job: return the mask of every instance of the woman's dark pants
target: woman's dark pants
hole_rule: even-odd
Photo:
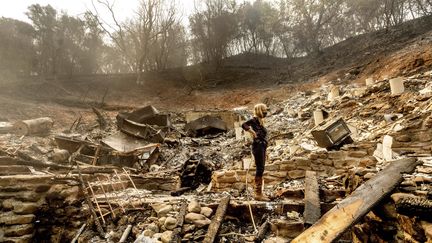
[[[262,177],[264,172],[265,163],[266,155],[267,142],[263,140],[254,140],[252,144],[252,152],[255,160],[256,170],[256,177]]]

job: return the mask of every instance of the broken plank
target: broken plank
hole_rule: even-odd
[[[96,114],[97,117],[97,121],[101,129],[103,129],[107,126],[107,122],[106,120],[100,111],[94,107],[92,107],[92,111]]]
[[[304,216],[304,221],[306,225],[312,225],[317,221],[318,221],[321,216],[320,200],[319,193],[319,188],[318,184],[317,173],[312,171],[306,171],[305,184],[305,196],[304,201],[305,205]]]
[[[259,227],[258,232],[254,240],[254,242],[263,242],[261,241],[265,238],[265,234],[266,235],[269,228],[270,228],[270,224],[268,220],[267,220]]]
[[[54,163],[48,162],[44,162],[37,160],[34,159],[30,157],[30,160],[20,159],[14,158],[7,156],[0,156],[0,165],[6,166],[9,165],[15,165],[32,166],[39,169],[42,168],[47,168],[49,167],[53,169],[57,169],[62,170],[60,169],[69,170],[72,168],[68,166],[59,165]]]
[[[215,240],[222,222],[227,210],[230,200],[230,195],[228,195],[220,201],[220,203],[208,229],[207,233],[204,239],[203,243],[213,243]]]
[[[84,195],[86,200],[87,205],[91,215],[93,216],[93,219],[96,225],[96,228],[99,233],[99,234],[101,237],[105,237],[105,233],[102,227],[95,211],[94,210],[92,203],[87,191],[85,189],[85,185],[82,174],[81,174],[79,169],[79,165],[77,163],[77,167],[79,174],[80,188]],[[80,147],[77,152],[78,153],[79,153],[82,147]]]
[[[187,202],[183,202],[181,206],[180,210],[177,216],[177,222],[176,227],[173,231],[172,237],[170,241],[170,243],[180,243],[182,239],[180,235],[182,230],[182,227],[184,223],[184,219],[187,212],[187,206],[188,206]]]
[[[7,175],[24,174],[31,174],[31,172],[29,168],[29,166],[19,165],[0,165],[0,175]]]
[[[177,225],[175,226],[180,227],[182,227],[184,223],[185,216],[187,212],[187,208],[188,206],[187,202],[183,202],[180,209],[179,214],[177,216]]]
[[[123,243],[126,242],[127,239],[132,229],[132,225],[128,225],[124,232],[123,233],[119,242],[119,243]]]
[[[74,238],[72,239],[71,243],[74,243],[78,241],[80,235],[81,235],[85,228],[87,224],[85,223],[84,223],[76,234]]]
[[[403,180],[402,173],[411,173],[419,163],[415,158],[408,158],[391,162],[390,165],[381,171],[374,177],[359,187],[349,196],[343,200],[336,206],[328,212],[318,221],[292,241],[292,243],[309,242],[332,242],[339,238],[348,228],[360,220],[365,215],[378,203],[386,196]]]

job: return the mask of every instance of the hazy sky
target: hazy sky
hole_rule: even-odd
[[[82,14],[88,9],[93,9],[91,0],[1,0],[2,6],[0,9],[0,17],[5,17],[12,18],[28,22],[30,21],[25,14],[29,5],[35,4],[39,4],[43,6],[49,4],[57,10],[64,10],[70,15],[74,16]],[[116,14],[121,21],[132,16],[140,0],[116,0],[114,3]],[[194,8],[194,0],[177,0],[179,4],[178,5],[179,10],[183,11],[185,16],[191,13]],[[108,18],[109,17],[108,13],[100,13]],[[184,17],[186,22],[187,17]],[[96,0],[93,1],[97,4]],[[111,2],[114,0],[108,0]],[[104,9],[101,6],[100,9]]]

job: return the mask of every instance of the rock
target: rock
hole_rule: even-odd
[[[269,238],[263,241],[263,243],[274,243],[289,242],[289,240],[281,237],[273,237]]]
[[[295,158],[295,160],[294,161],[297,166],[309,166],[311,162],[309,159],[303,158]]]
[[[185,232],[191,232],[195,230],[196,226],[193,224],[184,224],[182,228],[182,231]]]
[[[123,225],[127,224],[128,220],[128,217],[127,216],[123,216],[119,219],[118,224],[119,225]]]
[[[208,218],[212,215],[213,211],[211,208],[207,207],[202,207],[201,210],[200,214],[201,214],[207,217]]]
[[[392,200],[396,203],[403,198],[415,198],[415,195],[406,193],[394,193],[390,196]]]
[[[191,213],[200,213],[201,209],[201,207],[198,201],[194,200],[193,200],[189,203],[188,207],[188,211]]]
[[[410,142],[411,140],[411,136],[410,136],[406,134],[402,135],[400,135],[396,137],[395,138],[396,141],[399,142]]]
[[[37,211],[38,207],[39,206],[35,203],[24,203],[20,202],[15,204],[14,203],[14,207],[13,211],[17,214],[32,214]]]
[[[188,240],[192,238],[193,236],[193,234],[191,233],[186,233],[183,237],[183,239]]]
[[[149,229],[147,229],[143,231],[143,235],[149,237],[153,237],[154,234],[155,236],[155,232]]]
[[[348,163],[348,161],[343,159],[337,159],[339,160],[334,160],[333,162],[333,166],[338,169],[347,167]]]
[[[159,229],[158,225],[156,223],[152,223],[148,225],[146,229],[150,230],[156,233],[159,233],[160,232]]]
[[[158,221],[158,218],[156,217],[148,217],[147,219],[148,221],[153,222]]]
[[[292,170],[296,168],[296,165],[291,161],[287,161],[282,163],[281,162],[280,169],[282,171],[288,171]]]
[[[166,231],[162,233],[161,237],[161,241],[164,243],[169,243],[172,237],[173,232],[171,231]]]
[[[268,171],[275,171],[279,170],[279,165],[275,164],[268,164],[270,165],[265,165],[265,170]]]
[[[369,167],[374,166],[376,165],[376,161],[372,159],[368,158],[369,159],[364,159],[360,160],[359,165],[359,166],[364,167]],[[370,157],[373,158],[375,157]]]
[[[144,235],[139,235],[135,241],[133,242],[136,243],[154,243],[154,240],[151,239],[151,237],[148,237]]]
[[[37,193],[41,193],[46,192],[52,187],[49,185],[38,185],[35,189],[34,191]]]
[[[376,174],[374,173],[370,172],[364,175],[364,179],[368,180],[369,179],[373,178]]]
[[[3,237],[1,240],[1,242],[5,242],[20,243],[29,243],[34,242],[33,237],[34,239],[34,234],[27,234],[29,235],[25,235],[17,237]]]
[[[188,223],[194,223],[196,221],[201,220],[205,220],[206,218],[205,216],[197,213],[188,213],[185,217],[185,222]]]
[[[159,171],[160,170],[160,166],[155,164],[151,165],[149,170],[150,172]]]
[[[427,242],[432,242],[432,223],[425,221],[421,221],[421,226],[423,229],[427,238]]]
[[[34,229],[33,226],[33,224],[23,224],[19,225],[15,225],[7,227],[4,228],[4,236],[9,237],[23,236],[24,235],[32,234]]]
[[[64,201],[69,204],[74,204],[81,201],[82,198],[83,200],[83,195],[81,191],[78,186],[74,186],[61,191],[61,195],[65,198]]]
[[[159,217],[158,224],[159,226],[163,226],[165,224],[166,218],[167,217],[161,217],[160,219]]]
[[[306,177],[305,176],[305,171],[303,170],[293,170],[288,172],[288,177],[292,179],[297,179]]]
[[[32,214],[26,215],[16,215],[11,212],[6,212],[8,213],[4,213],[0,214],[0,224],[11,225],[16,225],[27,224],[32,223],[35,217],[36,216]]]
[[[345,158],[346,157],[346,153],[342,151],[329,151],[328,154],[328,158],[329,158],[333,160],[341,160]]]
[[[199,228],[201,228],[210,224],[211,222],[211,220],[207,218],[203,220],[198,220],[194,221],[194,225]]]
[[[430,142],[432,139],[432,135],[428,133],[423,133],[419,136],[418,137],[418,141],[421,142]]]
[[[161,217],[166,216],[169,212],[173,210],[173,207],[171,205],[167,205],[161,208],[157,211],[158,216]]]
[[[368,156],[368,155],[367,151],[349,151],[348,154],[349,157],[358,158],[363,158],[367,156]]]
[[[31,192],[33,191],[22,191],[18,192],[0,192],[0,200],[6,199],[15,198],[15,200],[31,202],[36,202],[41,198],[42,194]]]
[[[54,149],[53,153],[51,157],[52,160],[57,163],[65,163],[67,162],[70,155],[69,151],[68,150],[60,149]]]
[[[327,154],[321,153],[320,153],[313,152],[311,153],[307,156],[309,160],[314,161],[312,160],[321,159],[325,159],[327,158]]]
[[[167,217],[165,221],[164,225],[166,229],[171,230],[175,228],[177,224],[177,220],[175,218],[171,217]]]
[[[14,204],[18,203],[18,202],[12,199],[7,199],[3,201],[2,205],[4,209],[7,209],[12,210],[14,208]]]
[[[152,238],[156,240],[160,240],[162,236],[162,233],[155,233]]]

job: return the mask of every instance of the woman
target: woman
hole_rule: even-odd
[[[254,117],[242,124],[242,128],[247,131],[252,135],[253,139],[252,147],[252,151],[254,158],[256,167],[255,184],[255,199],[261,201],[269,201],[269,198],[265,196],[262,192],[263,176],[265,164],[267,144],[267,131],[264,125],[263,119],[267,116],[267,108],[265,104],[257,104],[254,108]]]

